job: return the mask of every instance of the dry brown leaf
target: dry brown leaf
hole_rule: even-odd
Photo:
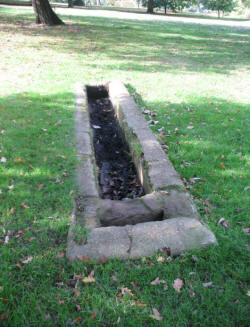
[[[97,316],[97,312],[93,312],[91,316],[91,318],[93,321],[96,317]]]
[[[212,214],[211,213],[211,210],[207,207],[205,207],[205,210],[208,215]]]
[[[0,315],[0,320],[3,320],[1,321],[6,320],[8,319],[8,313],[4,313]]]
[[[78,312],[81,311],[81,308],[79,304],[75,304],[76,309]]]
[[[132,305],[139,306],[139,307],[143,307],[147,306],[147,304],[142,302],[132,302]]]
[[[73,323],[75,324],[79,322],[82,318],[83,317],[78,316],[80,317],[75,317],[77,318],[73,319]]]
[[[7,215],[14,214],[15,210],[14,208],[11,208],[9,212],[8,211]]]
[[[65,301],[64,300],[60,300],[59,298],[58,303],[60,305],[61,305],[65,303]]]
[[[26,160],[21,158],[17,158],[13,161],[16,163],[22,162],[26,162]]]
[[[160,314],[158,310],[155,308],[152,309],[153,313],[154,314],[150,315],[151,318],[157,320],[158,321],[162,321],[163,319],[163,318]]]
[[[163,289],[164,291],[168,290],[168,285],[166,284]]]
[[[22,201],[21,206],[24,207],[26,209],[30,208],[28,205],[23,202]]]
[[[38,190],[39,190],[43,189],[44,185],[45,184],[41,184],[38,186]]]
[[[174,279],[173,287],[177,292],[181,292],[180,291],[183,286],[184,285],[183,280],[182,280],[178,278],[175,280]]]
[[[223,162],[220,164],[223,169],[226,169],[226,167],[224,163]]]
[[[129,296],[134,297],[134,295],[130,289],[126,287],[121,287],[121,293],[118,294],[117,297],[121,297],[126,294],[131,295]]]
[[[22,261],[23,264],[26,264],[32,261],[33,259],[32,255],[31,257],[29,257],[25,260]]]
[[[164,280],[160,280],[159,277],[158,277],[149,284],[154,285],[164,284],[167,282]]]
[[[22,272],[23,268],[18,262],[16,265]]]
[[[96,279],[90,276],[86,277],[84,277],[82,281],[85,283],[93,283],[97,280]]]

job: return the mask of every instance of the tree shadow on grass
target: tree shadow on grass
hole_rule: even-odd
[[[53,28],[47,27],[38,27],[31,23],[31,14],[12,17],[7,19],[11,24],[2,27],[5,31],[28,35],[32,38],[40,36],[64,40],[63,44],[54,48],[54,52],[63,53],[75,53],[81,58],[86,58],[90,55],[95,54],[99,56],[98,65],[104,69],[115,70],[118,64],[120,70],[155,72],[171,72],[175,73],[180,71],[187,72],[213,72],[221,74],[227,74],[238,68],[249,69],[249,53],[247,43],[250,37],[244,29],[214,26],[199,26],[192,24],[173,22],[154,22],[93,17],[62,15],[65,21],[71,20],[71,25]],[[50,42],[41,44],[43,50],[53,48]],[[96,64],[91,62],[92,67],[96,69]]]

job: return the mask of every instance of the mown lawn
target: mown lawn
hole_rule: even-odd
[[[164,21],[128,20],[117,18],[108,19],[84,14],[85,10],[77,10],[71,17],[65,8],[62,18],[68,25],[56,27],[34,26],[32,9],[0,6],[0,210],[1,214],[0,245],[0,325],[7,326],[149,326],[249,326],[249,250],[250,146],[249,65],[250,61],[249,30],[243,28],[203,25]],[[168,149],[168,154],[196,201],[202,219],[216,235],[219,246],[202,251],[195,251],[174,259],[168,258],[163,254],[135,261],[110,260],[105,263],[68,262],[65,257],[66,240],[71,217],[72,202],[77,193],[74,175],[76,164],[74,142],[74,84],[79,81],[88,83],[119,78],[125,83],[140,106],[156,113],[159,123],[152,128],[157,135],[160,127],[165,126],[165,133],[158,138]],[[179,293],[173,287],[173,282],[178,278],[185,282]],[[94,273],[95,283],[83,283],[83,278]],[[166,283],[150,285],[158,277]],[[152,312],[157,309],[161,317]]]

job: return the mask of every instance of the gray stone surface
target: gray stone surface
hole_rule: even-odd
[[[164,197],[164,202],[165,202],[163,206],[164,210],[164,218],[166,219],[178,217],[186,217],[199,219],[199,215],[193,201],[191,196],[188,192],[175,190],[174,189],[168,192],[170,193]]]
[[[212,232],[210,231],[196,219],[184,218],[175,218],[157,222],[150,222],[133,226],[131,235],[132,239],[132,244],[130,250],[130,258],[138,258],[142,256],[150,256],[152,255],[161,249],[165,248],[169,248],[172,255],[178,255],[186,251],[199,248],[210,245],[216,244],[216,240]]]
[[[126,227],[117,227],[111,226],[113,227],[103,227],[94,229],[88,234],[87,244],[79,245],[74,242],[74,236],[71,231],[69,234],[68,240],[67,257],[72,260],[77,259],[77,255],[78,256],[84,255],[94,260],[99,260],[105,258],[120,258],[125,259],[129,257],[129,251],[131,242]]]
[[[132,199],[125,201],[103,200],[99,205],[98,215],[103,226],[117,226],[132,225],[137,224],[142,222],[158,220],[162,219],[163,215],[163,202],[161,206],[155,201],[153,201],[152,197],[148,196],[144,201],[142,199]],[[152,206],[144,204],[149,204],[150,201]]]
[[[174,186],[180,186],[184,187],[184,186],[178,174],[173,167],[172,163],[166,158],[166,159],[159,161],[154,161],[148,162],[148,174],[151,182],[152,188],[155,191],[166,189],[166,191],[169,187]]]
[[[78,184],[78,194],[86,197],[97,197],[99,196],[97,187],[96,183],[96,179],[94,173],[94,168],[91,157],[86,155],[84,155],[80,157],[80,162],[78,168],[77,176]]]
[[[92,155],[93,151],[92,150],[92,144],[90,136],[90,134],[86,132],[78,132],[76,136],[77,143],[76,144],[77,154],[78,156],[85,155]]]
[[[157,222],[150,222],[138,224],[133,226],[115,227],[104,227],[93,229],[88,236],[87,244],[81,245],[77,245],[74,241],[74,236],[72,232],[69,233],[68,242],[67,257],[73,261],[78,256],[84,255],[94,260],[99,260],[103,258],[114,258],[116,257],[124,259],[129,258],[135,259],[145,256],[151,256],[155,254],[160,250],[167,247],[172,255],[178,255],[186,251],[216,244],[216,240],[212,232],[210,231],[196,219],[184,218],[176,218]]]

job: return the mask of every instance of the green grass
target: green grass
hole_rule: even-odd
[[[74,11],[74,16],[69,16],[66,9],[62,17],[67,25],[53,28],[34,26],[32,9],[0,6],[0,151],[0,157],[7,161],[0,163],[0,207],[1,215],[0,244],[0,325],[7,326],[143,326],[249,326],[248,265],[249,259],[248,234],[242,230],[249,226],[250,135],[249,78],[249,30],[242,28],[192,24],[177,22],[127,20],[116,18],[95,17],[95,13],[86,15],[84,10]],[[68,262],[64,257],[73,199],[76,193],[74,174],[76,163],[74,143],[74,83],[80,81],[87,83],[117,78],[123,80],[139,105],[157,113],[159,122],[154,128],[156,135],[158,127],[165,126],[165,136],[160,140],[169,147],[168,154],[195,199],[203,220],[217,236],[218,246],[204,251],[195,251],[169,261],[157,262],[157,257],[131,261],[110,260],[105,263]],[[181,292],[177,293],[171,285],[177,277],[185,281]],[[96,281],[87,285],[82,282],[83,277],[88,276],[94,268]],[[157,277],[164,279],[170,288],[164,290],[165,284],[155,285],[149,283]],[[151,318],[153,307],[159,311],[164,320],[159,322]],[[229,229],[216,222],[223,217],[230,223]],[[125,294],[120,297],[121,287],[128,287],[134,295]],[[212,287],[203,287],[205,282],[213,282]],[[9,234],[8,244],[3,243]],[[76,279],[78,288],[75,292]]]

